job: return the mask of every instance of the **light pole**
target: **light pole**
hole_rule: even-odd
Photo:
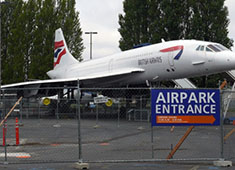
[[[95,34],[99,34],[96,32],[85,32],[85,34],[90,34],[90,61],[92,58],[92,35]]]

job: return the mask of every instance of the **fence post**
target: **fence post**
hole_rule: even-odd
[[[78,145],[79,149],[78,154],[78,159],[79,159],[77,163],[75,164],[77,169],[89,169],[89,164],[87,163],[83,163],[82,156],[82,150],[81,135],[81,119],[80,104],[80,95],[81,95],[80,91],[79,78],[77,81],[77,85],[78,95],[76,111],[78,116],[77,121],[78,119]]]
[[[152,159],[154,159],[154,136],[153,132],[152,119],[152,112],[151,108],[152,104],[151,95],[151,87],[150,90],[150,119],[151,123],[150,121],[151,131],[151,147],[152,155]]]
[[[152,123],[151,125],[151,145],[152,155],[152,159],[154,159],[154,141],[153,128]]]
[[[223,124],[224,116],[223,110],[224,112],[223,105],[223,92],[221,89],[220,96],[220,107],[221,105],[220,111],[221,109],[220,118],[220,130],[221,134],[220,132],[221,144],[221,149],[220,158],[223,159],[224,159],[224,128]]]
[[[117,101],[118,107],[118,129],[120,126],[120,101],[118,97],[118,103]]]
[[[5,159],[4,164],[8,164],[7,161],[7,149],[6,136],[7,138],[6,129],[6,123],[5,125],[6,121],[5,120],[3,125],[4,129],[4,137],[5,135],[4,140],[4,145],[5,143],[4,147]],[[3,89],[3,94],[4,108],[4,118],[6,115],[6,108],[5,93]]]
[[[26,98],[27,106],[27,110],[26,117],[28,120],[29,116],[29,98]]]
[[[19,125],[22,126],[23,124],[22,120],[23,108],[22,103],[23,105],[23,98],[21,103],[20,101],[20,121]]]
[[[39,98],[38,103],[38,119],[40,119],[41,106],[40,105],[40,100],[41,100],[43,99]],[[43,102],[42,101],[42,103],[43,103]]]
[[[142,118],[143,114],[142,101],[142,94],[140,97],[140,120],[143,125],[143,119]]]
[[[57,106],[56,111],[56,115],[57,123],[58,125],[59,115],[59,108],[60,96],[58,92]]]
[[[96,105],[96,126],[95,124],[94,128],[98,128],[99,127],[98,122],[99,117],[98,119],[99,116],[98,106],[99,107],[98,103],[97,102]]]
[[[80,105],[80,83],[78,78],[77,83],[78,96],[77,103],[77,107],[78,123],[78,138],[79,152],[78,150],[79,156],[78,154],[79,158],[79,163],[82,163],[82,148],[81,144],[82,146],[81,141],[81,120]]]

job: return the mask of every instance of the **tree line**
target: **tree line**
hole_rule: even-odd
[[[143,43],[160,43],[162,38],[166,40],[193,39],[216,42],[220,43],[228,47],[232,47],[232,40],[228,38],[228,25],[229,23],[227,7],[224,6],[224,0],[216,0],[212,1],[208,0],[125,0],[123,3],[124,14],[119,14],[119,21],[121,38],[119,42],[121,50],[125,50],[133,48],[133,46]]]
[[[64,33],[69,48],[71,52],[78,60],[82,60],[82,54],[84,47],[82,41],[82,32],[79,19],[79,13],[75,8],[76,0],[5,0],[5,4],[1,4],[1,37],[2,77],[2,84],[26,81],[33,79],[48,79],[46,72],[53,68],[54,38],[54,31],[61,27]],[[181,39],[193,39],[216,42],[220,43],[229,48],[232,46],[233,41],[228,38],[228,26],[229,22],[228,15],[228,9],[224,5],[224,0],[127,0],[123,0],[123,7],[124,14],[119,14],[119,22],[120,28],[117,30],[120,32],[121,38],[119,42],[119,46],[122,51],[133,48],[133,46],[144,43],[160,43],[162,38],[167,41]],[[223,79],[222,73],[217,75],[207,76],[192,79],[195,84],[199,87],[216,87],[218,81]]]
[[[1,38],[2,76],[2,84],[12,83],[26,81],[33,79],[48,79],[46,72],[53,68],[54,40],[54,34],[55,30],[61,27],[64,33],[67,44],[72,54],[79,60],[81,60],[81,55],[84,48],[81,37],[82,33],[79,20],[79,14],[75,9],[75,0],[7,0],[1,4]]]

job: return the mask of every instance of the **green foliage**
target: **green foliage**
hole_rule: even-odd
[[[75,11],[75,4],[76,4],[75,0],[59,0],[58,3],[57,11],[56,11],[58,19],[56,24],[61,26],[65,36],[66,42],[69,48],[72,55],[80,61],[82,61],[81,55],[84,48],[83,46],[82,39],[82,32],[80,27],[79,14],[79,13]]]
[[[22,7],[24,4],[24,2],[19,0],[10,1],[8,0],[7,3],[3,4],[1,10],[1,17],[2,15],[1,22],[1,45],[2,69],[2,82],[5,84],[6,80],[10,80],[15,79],[15,81],[19,81],[22,77],[24,78],[23,68],[24,64],[22,63],[23,59],[22,49],[18,46],[21,42],[19,37],[22,32],[19,32],[13,39],[13,37],[18,30],[17,29],[17,24],[19,27],[23,24],[20,17],[19,20],[15,20],[15,17],[17,17],[22,14]],[[15,57],[14,54],[18,54]]]
[[[227,17],[228,13],[227,7],[224,6],[224,0],[214,0],[216,1],[204,0],[125,0],[123,3],[124,15],[120,14],[119,17],[119,24],[120,26],[119,31],[121,35],[120,44],[120,48],[123,50],[129,49],[138,44],[148,42],[155,43],[160,42],[162,37],[166,40],[189,39],[194,39],[217,42],[222,44],[228,47],[232,47],[232,40],[228,38],[228,28],[229,21]]]
[[[194,0],[192,4],[192,10],[194,14],[193,18],[190,21],[190,30],[189,32],[186,36],[187,39],[196,39],[201,40],[221,43],[229,48],[232,46],[233,40],[229,39],[228,36],[228,31],[227,26],[228,28],[229,21],[227,17],[228,16],[228,12],[227,7],[224,6],[224,0],[208,1],[210,0]],[[211,88],[218,87],[218,82],[224,80],[224,74],[216,74],[214,75],[207,76],[192,78],[191,80],[198,83],[196,83],[198,87],[207,87]]]
[[[162,38],[167,41],[181,39],[193,39],[216,42],[220,43],[229,48],[232,46],[233,40],[228,38],[228,24],[229,24],[227,7],[224,6],[224,0],[213,0],[215,1],[207,0],[125,0],[123,3],[124,14],[119,15],[119,21],[121,38],[119,42],[119,46],[121,50],[131,49],[135,45],[143,43],[160,43]],[[216,75],[191,79],[200,87],[218,87],[217,81],[224,79],[222,74],[218,74]]]
[[[81,55],[84,48],[81,37],[82,33],[79,20],[79,13],[75,11],[75,0],[26,0],[28,1],[20,0],[7,0],[11,4],[3,4],[1,13],[2,17],[2,31],[1,29],[2,37],[2,74],[3,84],[25,81],[29,79],[44,79],[48,78],[46,72],[53,68],[54,40],[54,34],[55,30],[61,27],[64,32],[68,47],[73,55],[79,60],[82,61]]]
[[[229,23],[229,19],[227,18],[228,14],[227,6],[226,8],[224,5],[224,0],[217,0],[213,1],[207,0],[193,0],[192,3],[191,7],[194,14],[191,20],[190,21],[190,32],[185,37],[190,39],[192,38],[200,40],[216,42],[220,43],[228,47],[228,48],[232,46],[232,40],[228,38],[228,30],[227,28]]]
[[[126,15],[125,16],[121,15],[119,15],[119,23],[121,27],[119,31],[122,37],[120,41],[120,47],[122,50],[126,50],[131,48],[134,46],[148,41],[148,27],[149,29],[148,22],[148,11],[149,7],[148,0],[127,0],[123,2],[124,7],[124,11]]]

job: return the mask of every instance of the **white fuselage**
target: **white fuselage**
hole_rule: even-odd
[[[162,80],[166,80],[184,78],[192,77],[202,75],[206,75],[229,70],[235,69],[235,54],[229,50],[213,51],[207,51],[206,48],[209,44],[216,44],[216,43],[192,40],[178,40],[176,41],[170,41],[139,48],[126,51],[106,57],[83,62],[61,67],[48,72],[49,76],[54,79],[68,78],[79,77],[77,78],[86,77],[100,77],[120,71],[120,70],[140,68],[144,70],[142,73],[128,76],[124,79],[119,83],[123,85],[128,84],[138,84],[143,83],[147,80],[151,82]],[[203,46],[204,50],[198,50],[198,46]]]

